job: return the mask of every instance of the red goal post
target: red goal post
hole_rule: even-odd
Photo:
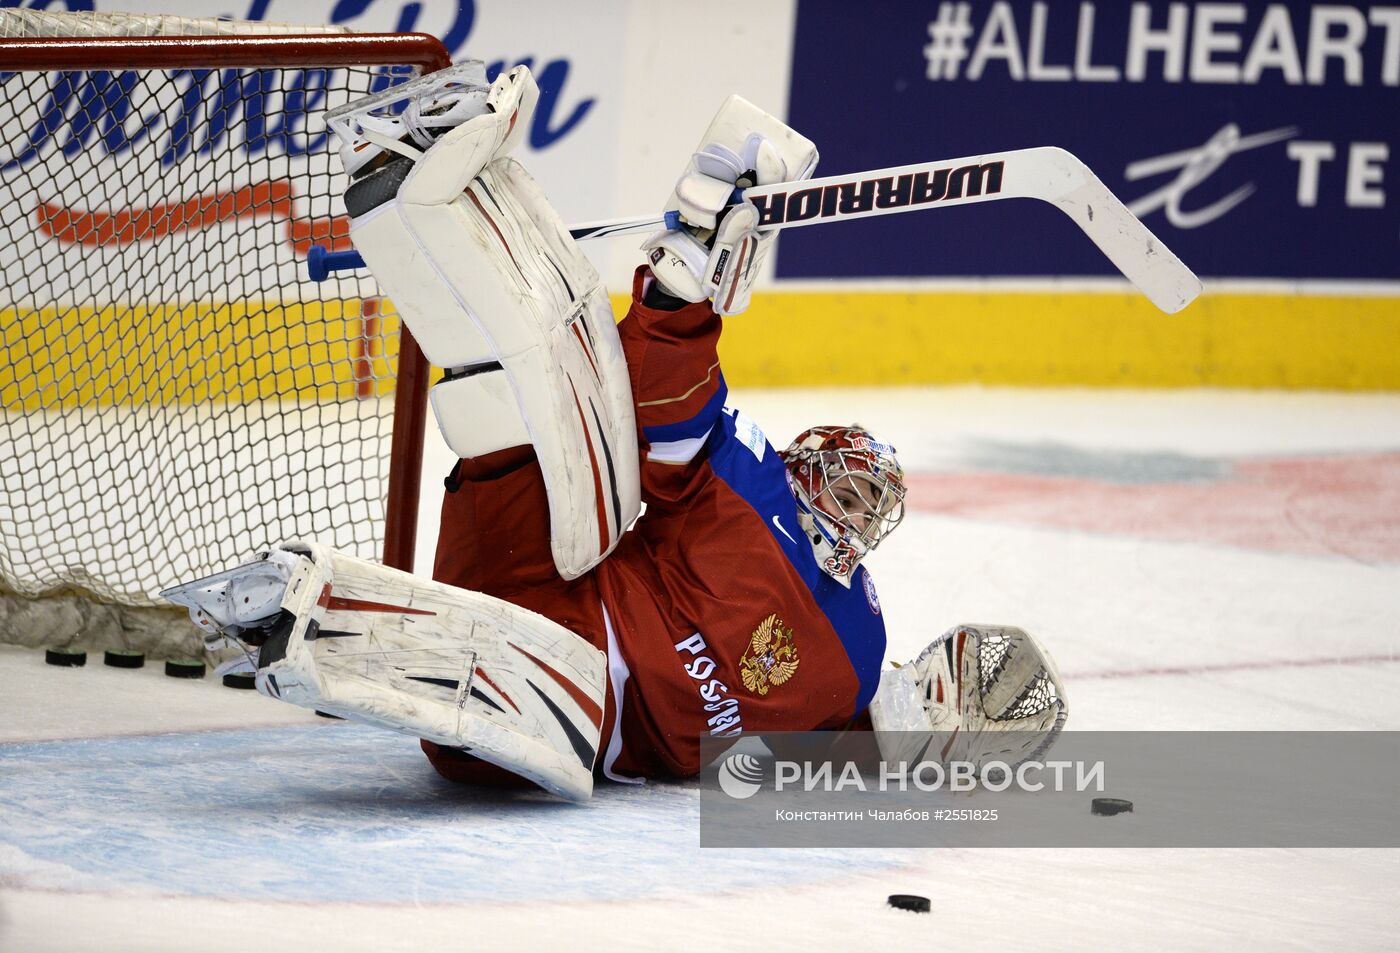
[[[440,41],[425,34],[275,33],[276,27],[219,22],[217,35],[96,36],[0,38],[0,67],[9,100],[0,165],[0,279],[0,618],[0,643],[127,645],[168,653],[190,646],[193,629],[151,620],[159,588],[252,554],[248,548],[299,535],[345,539],[391,566],[412,570],[429,368],[405,326],[394,330],[368,274],[314,292],[306,282],[304,253],[311,241],[348,242],[339,194],[346,183],[319,124],[321,112],[349,98],[452,63]],[[380,457],[390,402],[392,421],[385,478]],[[27,106],[13,107],[14,90],[33,90]],[[32,611],[52,598],[62,606],[55,614]],[[243,446],[239,429],[268,447]],[[346,490],[352,478],[365,484],[359,497]],[[389,358],[396,334],[397,368]]]

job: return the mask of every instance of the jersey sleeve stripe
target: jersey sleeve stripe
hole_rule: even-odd
[[[643,433],[649,444],[666,443],[702,437],[711,430],[727,398],[727,386],[721,373],[717,379],[715,389],[697,412],[685,419],[662,424],[643,426]]]
[[[638,407],[655,407],[685,401],[712,380],[715,371],[720,364],[716,362],[707,369],[706,377],[678,396],[670,397],[638,402]]]

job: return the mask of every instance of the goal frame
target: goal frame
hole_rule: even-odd
[[[0,72],[163,70],[218,68],[326,68],[391,65],[413,66],[423,75],[452,65],[450,54],[437,37],[421,33],[332,33],[219,36],[179,36],[50,38],[0,38]],[[400,327],[382,558],[385,565],[406,571],[413,571],[427,405],[429,366],[406,324]]]

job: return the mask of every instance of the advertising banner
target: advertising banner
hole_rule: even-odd
[[[1029,756],[1017,753],[1036,736],[1025,732],[1002,732],[998,757],[966,759],[957,755],[958,732],[849,733],[833,746],[830,733],[746,735],[736,747],[718,736],[702,739],[702,751],[716,758],[702,773],[700,840],[702,847],[747,848],[779,847],[908,848],[947,847],[1264,847],[1315,848],[1400,846],[1400,807],[1393,796],[1400,737],[1396,732],[1067,731]],[[896,759],[879,754],[887,749],[908,752]]]
[[[1291,2],[1007,2],[1003,0],[947,0],[926,4],[887,2],[853,6],[833,0],[803,0],[797,14],[789,121],[822,146],[821,175],[1043,145],[1059,146],[1079,156],[1186,264],[1208,277],[1372,281],[1400,279],[1400,5]],[[1109,276],[1117,270],[1052,207],[1022,200],[796,232],[783,239],[779,277]]]

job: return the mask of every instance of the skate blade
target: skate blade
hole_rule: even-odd
[[[158,594],[168,601],[189,609],[197,609],[213,604],[216,598],[222,598],[221,594],[226,590],[228,582],[246,573],[248,568],[264,560],[260,559],[256,562],[244,564],[162,590]]]
[[[291,551],[273,550],[250,562],[160,591],[162,598],[188,609],[192,620],[203,629],[231,624],[247,624],[269,616],[279,609],[290,578],[295,573],[292,561],[302,555]]]

